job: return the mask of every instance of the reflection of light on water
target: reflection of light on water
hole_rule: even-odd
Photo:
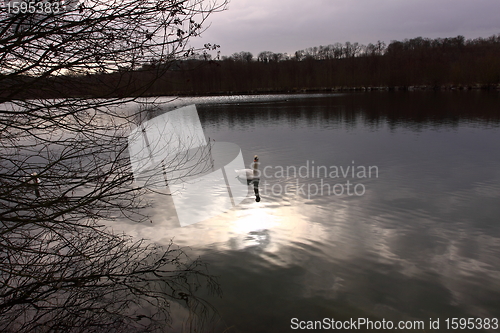
[[[231,231],[237,234],[243,234],[258,230],[269,229],[279,224],[279,218],[272,213],[272,210],[268,209],[263,209],[260,207],[250,209],[242,210],[236,212],[236,219],[232,225]]]

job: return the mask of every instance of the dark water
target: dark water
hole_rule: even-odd
[[[258,203],[250,197],[238,208],[212,219],[183,228],[175,228],[175,218],[165,205],[157,205],[156,214],[161,220],[154,226],[137,226],[133,232],[161,243],[174,237],[176,244],[189,247],[209,263],[211,273],[219,275],[224,297],[211,299],[221,316],[220,331],[237,332],[291,332],[292,317],[304,321],[316,321],[331,318],[338,320],[369,318],[374,321],[424,321],[424,329],[408,331],[431,331],[429,319],[440,319],[440,331],[446,331],[446,318],[500,318],[500,97],[498,93],[417,93],[387,93],[297,96],[223,97],[214,101],[194,98],[206,135],[217,141],[233,142],[241,146],[246,164],[251,163],[254,154],[259,154],[262,172],[267,167],[260,184],[262,201]],[[302,174],[293,174],[293,166],[298,172],[301,166]],[[351,185],[350,196],[347,192],[347,180]],[[361,326],[357,331],[373,331]]]

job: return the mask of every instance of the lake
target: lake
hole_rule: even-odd
[[[209,299],[221,316],[218,329],[228,332],[280,332],[327,323],[366,318],[376,326],[385,321],[410,325],[422,321],[425,326],[410,331],[437,331],[437,319],[441,331],[448,331],[453,318],[479,318],[485,332],[494,328],[494,318],[500,318],[500,94],[496,92],[455,92],[386,92],[303,95],[232,96],[180,99],[173,104],[196,104],[205,135],[216,142],[231,142],[241,147],[245,164],[249,166],[255,154],[259,156],[262,174],[259,186],[261,201],[257,203],[251,193],[238,207],[205,221],[181,228],[171,206],[158,196],[150,213],[153,223],[147,225],[123,223],[123,229],[131,234],[165,244],[172,238],[179,246],[190,246],[192,255],[199,255],[207,263],[212,274],[219,276],[224,297]],[[357,327],[357,331],[372,331],[368,325]]]

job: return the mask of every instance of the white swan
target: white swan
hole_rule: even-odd
[[[259,160],[257,155],[255,155],[254,158],[254,162],[252,165],[252,169],[243,169],[235,170],[236,175],[237,173],[237,178],[241,180],[245,180],[249,181],[254,180],[258,180],[259,178],[259,173],[258,168]]]

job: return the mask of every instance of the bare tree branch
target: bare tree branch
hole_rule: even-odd
[[[171,244],[165,248],[112,233],[102,226],[102,221],[127,218],[139,222],[147,220],[145,194],[148,190],[134,185],[127,147],[127,136],[131,129],[148,117],[156,106],[149,101],[142,107],[139,97],[178,60],[191,56],[194,50],[188,47],[188,40],[200,34],[209,15],[224,8],[226,4],[201,0],[116,0],[110,1],[91,0],[69,4],[59,13],[11,13],[4,7],[0,13],[0,317],[0,332],[139,332],[162,331],[172,320],[170,306],[174,301],[190,310],[193,330],[201,328],[214,312],[213,308],[196,294],[200,287],[221,293],[216,280],[201,261],[188,258],[183,250]],[[172,156],[164,162],[171,168],[182,170],[186,157]],[[161,65],[138,76],[135,69],[154,61]],[[186,174],[201,171],[187,168]],[[202,151],[198,165],[204,163]]]

